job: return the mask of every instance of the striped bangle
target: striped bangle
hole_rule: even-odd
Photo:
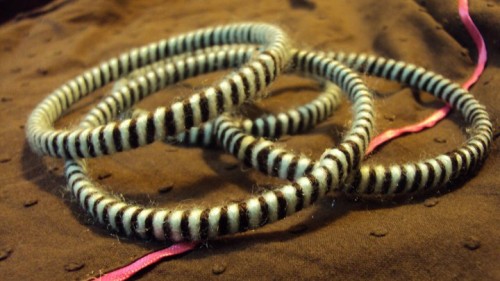
[[[426,91],[447,102],[455,108],[460,110],[472,128],[471,135],[466,143],[459,148],[448,153],[414,163],[385,167],[381,165],[370,166],[365,164],[351,176],[347,185],[339,186],[344,192],[364,196],[378,196],[420,192],[441,186],[451,181],[455,181],[471,174],[485,159],[489,151],[492,138],[492,125],[484,108],[465,90],[442,76],[413,65],[373,56],[353,54],[348,55],[331,53],[328,56],[345,64],[350,67],[367,74],[385,78],[403,83],[415,88]],[[296,180],[319,164],[305,156],[295,154],[261,139],[257,139],[249,134],[230,118],[219,118],[217,128],[218,139],[226,151],[231,153],[244,163],[266,174],[289,180]],[[309,61],[299,57],[293,57],[298,69],[318,67]],[[261,122],[259,128],[253,130],[260,132],[270,130],[271,124]],[[237,140],[243,138],[247,140],[243,146]]]
[[[242,129],[245,133],[260,137],[264,137],[268,139],[277,139],[285,135],[292,135],[307,131],[331,116],[340,103],[342,98],[341,90],[334,84],[327,82],[322,85],[322,92],[317,98],[306,104],[279,114],[267,114],[254,120],[247,118],[243,119],[232,117],[232,122],[237,122],[237,126]],[[173,137],[167,138],[166,142],[170,144],[186,146],[209,147],[218,147],[218,142],[215,129],[215,124],[219,123],[219,118],[228,118],[230,115],[224,115],[211,122],[207,122],[199,127],[194,127]],[[148,111],[140,109],[135,109],[127,114],[134,116],[138,116],[148,114]]]
[[[232,117],[231,120],[237,122],[237,126],[243,130],[246,134],[250,134],[257,137],[263,137],[267,139],[277,139],[285,135],[294,135],[311,129],[331,116],[340,103],[342,98],[342,92],[337,86],[329,82],[323,83],[322,92],[317,98],[306,104],[279,114],[267,114],[254,120],[248,118],[242,119]],[[223,115],[212,122],[205,124],[201,127],[193,128],[176,136],[171,142],[179,145],[192,146],[213,147],[218,145],[217,133],[215,129],[221,118],[229,118],[229,115]]]
[[[169,57],[150,65],[134,70],[129,76],[115,83],[111,92],[86,115],[80,125],[82,127],[97,127],[115,121],[118,115],[121,115],[122,122],[129,118],[137,118],[143,115],[149,116],[150,112],[138,109],[134,110],[135,114],[131,114],[131,108],[137,103],[148,96],[179,81],[179,79],[185,80],[205,73],[234,68],[238,67],[248,62],[255,54],[258,50],[258,46],[248,45],[224,45],[220,46],[215,46],[189,52]],[[164,82],[157,86],[147,81],[154,78]],[[219,103],[228,103],[239,104],[239,100],[223,100]],[[131,90],[139,85],[143,87],[142,92]],[[241,95],[234,95],[230,99],[240,99]],[[181,78],[178,74],[179,69],[183,69],[183,75]],[[172,138],[170,135],[165,138]],[[173,80],[172,77],[178,77]],[[140,112],[144,114],[136,114]]]
[[[384,167],[380,165],[372,166],[365,165],[358,171],[353,174],[350,184],[344,186],[343,190],[349,193],[362,194],[375,194],[380,195],[409,193],[426,190],[444,185],[470,175],[475,170],[483,163],[489,152],[492,140],[493,128],[487,112],[481,104],[466,90],[442,76],[411,64],[369,55],[352,53],[348,54],[330,52],[327,56],[341,62],[357,71],[403,83],[432,94],[436,97],[448,103],[454,108],[460,111],[471,128],[470,135],[464,145],[448,153],[414,163]]]
[[[288,37],[278,28],[269,24],[243,23],[202,29],[135,49],[89,70],[57,89],[38,105],[31,114],[26,125],[27,138],[32,149],[42,154],[69,159],[87,158],[110,154],[136,148],[177,134],[214,118],[221,113],[232,109],[248,100],[261,97],[262,90],[272,82],[283,70],[290,58]],[[136,118],[92,128],[69,130],[55,130],[54,124],[70,106],[85,96],[112,81],[136,69],[174,55],[218,45],[243,43],[262,45],[262,50],[236,72],[230,74],[215,86],[195,94],[186,100],[174,103],[169,107],[160,107],[155,112],[140,120]],[[191,61],[174,69],[164,69],[169,81],[162,80],[157,76],[148,76],[124,90],[132,92],[136,96],[145,95],[148,88],[153,91],[158,87],[162,87],[167,83],[175,82],[203,69],[189,67],[195,62]],[[140,135],[139,141],[130,144],[124,143],[130,134]]]
[[[455,150],[439,156],[414,163],[384,167],[380,165],[372,166],[365,165],[353,174],[348,184],[342,187],[342,191],[360,196],[384,196],[420,192],[439,187],[452,181],[457,181],[471,174],[485,159],[489,151],[492,137],[492,126],[485,110],[475,99],[458,85],[439,75],[413,65],[373,56],[350,54],[350,55],[330,53],[329,56],[346,64],[364,73],[397,81],[418,89],[427,91],[449,103],[463,113],[472,128],[472,134],[466,144]],[[269,137],[277,130],[281,132],[284,121],[276,127],[276,118],[271,115],[269,119],[256,122],[246,121],[244,126],[225,115],[225,117],[217,119],[217,130],[213,129],[224,149],[237,157],[244,163],[268,175],[290,180],[298,179],[313,168],[316,163],[307,157],[295,154],[268,142],[249,135]],[[295,120],[294,126],[298,128],[322,113],[313,107],[300,107],[296,118],[286,120]],[[195,140],[204,140],[214,137],[212,130],[196,130],[189,131],[183,135],[189,135],[190,144],[196,144]],[[298,69],[313,66],[307,66],[311,61],[300,60],[300,56],[295,58],[294,64],[301,64]],[[236,141],[241,137],[247,140],[243,146]],[[257,146],[262,150],[254,150]]]
[[[192,56],[199,57],[194,61],[203,62],[208,59],[208,67],[204,67],[205,71],[210,72],[232,67],[238,67],[249,59],[257,49],[250,45],[227,45],[208,48],[176,56],[136,70],[114,84],[114,90],[91,110],[84,118],[80,125],[82,127],[94,127],[114,121],[117,114],[123,119],[147,116],[151,112],[141,109],[129,109],[152,93],[150,92],[142,96],[135,96],[129,91],[120,90],[137,80],[143,79],[152,71],[156,71],[159,76],[165,68],[174,67],[167,64],[186,64]],[[341,99],[341,93],[339,88],[331,82],[325,82],[321,94],[310,103],[277,115],[267,115],[254,120],[248,119],[238,121],[240,125],[247,133],[268,138],[277,138],[286,134],[295,134],[310,129],[330,116],[340,103]],[[199,127],[194,127],[173,137],[167,137],[166,141],[178,145],[212,147],[216,145],[216,136],[214,132],[214,126],[215,120],[204,124]],[[220,61],[228,61],[222,65]],[[190,78],[187,75],[184,79]],[[198,75],[203,73],[193,73]]]
[[[101,223],[107,225],[112,229],[130,236],[163,240],[168,239],[173,241],[188,240],[203,240],[217,237],[221,235],[254,229],[284,218],[310,205],[324,195],[332,187],[336,187],[344,181],[352,169],[356,169],[372,136],[373,112],[372,96],[359,77],[349,69],[334,61],[311,52],[294,52],[293,56],[295,60],[303,57],[315,64],[315,68],[306,68],[298,70],[326,79],[339,85],[348,95],[353,104],[355,116],[351,128],[338,148],[328,149],[319,165],[294,182],[240,202],[218,207],[181,210],[173,210],[145,207],[124,203],[122,199],[105,192],[88,178],[85,164],[79,160],[67,160],[65,166],[69,189],[85,210]],[[246,142],[241,138],[241,143]]]

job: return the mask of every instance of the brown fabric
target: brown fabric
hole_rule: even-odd
[[[0,26],[0,119],[2,123],[0,146],[1,172],[0,199],[0,255],[10,252],[10,256],[0,261],[0,275],[2,280],[65,280],[84,279],[126,264],[150,251],[163,247],[162,243],[142,242],[113,236],[100,226],[94,225],[64,189],[61,161],[35,155],[26,145],[23,126],[29,113],[51,90],[95,64],[130,48],[196,28],[239,21],[265,21],[283,26],[299,47],[374,53],[419,64],[461,82],[472,72],[476,53],[458,18],[455,1],[380,1],[376,0],[346,1],[110,1],[81,0],[71,2],[56,9],[17,21],[10,21]],[[385,202],[362,202],[331,195],[314,206],[290,218],[259,230],[208,242],[195,252],[158,264],[136,278],[143,280],[289,280],[311,279],[352,280],[487,280],[500,279],[499,162],[499,141],[495,139],[490,157],[477,175],[460,186],[416,198]],[[177,148],[158,143],[146,148],[90,161],[93,176],[110,189],[135,202],[165,206],[216,204],[242,198],[278,182],[236,165],[234,158],[217,151]],[[466,130],[461,116],[455,112],[434,129],[395,140],[378,151],[368,162],[389,164],[416,160],[447,151],[463,142]],[[500,1],[471,1],[471,14],[485,35],[489,51],[489,66],[472,92],[487,108],[497,129],[500,116],[500,71],[499,67]],[[420,120],[442,104],[425,93],[417,95],[421,100],[416,100],[409,89],[369,77],[367,84],[377,90],[378,131]],[[284,145],[317,158],[326,147],[336,144],[350,117],[349,105],[344,103],[334,117],[306,135],[285,139]],[[291,76],[280,78],[270,91],[278,95],[258,104],[262,110],[275,112],[310,100],[317,92],[315,82]],[[223,72],[184,82],[145,101],[141,105],[150,109],[188,95],[196,88],[213,83]],[[73,126],[105,91],[100,91],[79,104],[58,126]],[[158,189],[172,184],[173,190],[159,194]],[[255,113],[255,107],[248,107],[244,112]]]

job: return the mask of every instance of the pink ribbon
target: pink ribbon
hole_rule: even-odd
[[[428,128],[433,128],[436,124],[447,116],[451,110],[450,106],[447,104],[436,111],[431,115],[418,123],[406,126],[396,129],[390,129],[383,132],[372,140],[366,152],[366,156],[369,154],[375,149],[382,144],[407,133],[416,133]],[[484,69],[487,59],[487,52],[483,38],[481,34],[473,22],[469,14],[468,0],[458,0],[458,8],[460,17],[467,30],[471,36],[478,50],[478,61],[474,72],[462,86],[463,88],[468,90],[478,79]]]
[[[436,124],[447,116],[451,109],[451,107],[447,104],[436,111],[431,115],[418,123],[409,125],[396,129],[391,129],[387,130],[380,134],[371,141],[365,155],[369,155],[372,151],[382,144],[398,137],[404,134],[411,133],[416,133],[428,128],[434,127]]]
[[[469,13],[468,0],[458,0],[459,12],[460,17],[466,28],[473,40],[475,44],[478,51],[478,61],[474,72],[468,80],[464,83],[462,87],[467,90],[475,83],[476,83],[479,77],[482,73],[485,67],[487,59],[487,52],[484,40],[480,32],[472,20]]]
[[[182,254],[194,249],[198,244],[193,242],[182,242],[173,245],[169,247],[146,255],[137,260],[130,264],[101,276],[94,279],[100,281],[119,281],[126,280],[141,270],[157,262],[166,257],[171,257]]]

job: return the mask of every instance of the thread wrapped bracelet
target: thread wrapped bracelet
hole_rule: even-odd
[[[209,145],[215,141],[246,164],[270,175],[294,181],[289,185],[269,191],[241,202],[213,208],[170,211],[127,204],[101,190],[86,177],[84,164],[80,161],[68,160],[66,174],[70,188],[85,209],[102,223],[109,224],[115,230],[144,238],[151,237],[161,240],[201,240],[256,228],[290,215],[311,204],[331,189],[359,195],[383,195],[411,193],[436,187],[469,174],[484,161],[489,151],[492,137],[492,125],[484,108],[467,92],[443,77],[416,66],[373,56],[337,53],[316,53],[289,49],[287,37],[278,29],[268,25],[241,24],[201,30],[163,42],[172,52],[162,57],[159,44],[131,52],[91,70],[57,90],[36,108],[28,120],[27,129],[29,143],[38,152],[68,159],[88,158],[128,150],[148,144],[156,140],[171,140],[175,137],[183,143]],[[356,74],[339,64],[337,60],[356,70],[397,81],[418,89],[427,91],[461,111],[472,128],[468,141],[460,148],[438,157],[404,165],[380,166],[363,166],[359,169],[361,159],[372,135],[373,125],[373,111],[371,95]],[[249,134],[271,137],[312,126],[330,114],[328,104],[314,103],[301,107],[279,122],[275,116],[253,122],[248,120],[241,122],[228,115],[217,117],[249,100],[263,97],[262,90],[283,71],[291,56],[297,71],[338,83],[348,95],[353,105],[354,116],[351,129],[347,133],[339,147],[327,150],[317,162],[303,156],[293,154],[269,141]],[[170,108],[159,108],[154,113],[136,114],[130,119],[114,122],[119,113],[129,109],[140,100],[159,89],[183,79],[207,72],[242,65],[239,71],[227,76],[219,85],[195,94],[183,102],[174,103]],[[87,117],[80,129],[63,131],[53,129],[53,123],[76,101],[101,86],[142,67],[153,64],[164,58],[173,58],[170,62],[130,81],[118,91],[106,98]],[[261,52],[243,47],[238,51],[229,47],[211,50],[204,47],[228,44],[262,44]],[[171,57],[183,53],[183,57]]]
[[[56,90],[37,106],[29,117],[26,127],[27,138],[32,149],[39,153],[69,159],[87,158],[110,154],[136,148],[179,133],[213,119],[221,113],[232,109],[248,100],[259,98],[262,89],[268,85],[281,73],[288,62],[290,55],[289,51],[290,47],[287,36],[278,28],[269,24],[243,23],[202,29],[127,52],[100,65],[71,80]],[[140,120],[136,118],[119,122],[113,122],[94,128],[67,130],[54,130],[54,122],[73,104],[90,93],[112,81],[136,69],[174,55],[217,45],[237,44],[241,43],[262,45],[262,50],[246,64],[241,67],[238,72],[229,74],[217,85],[195,94],[186,100],[172,104],[169,108],[160,107],[155,112]],[[201,68],[193,68],[188,65],[179,65],[179,69],[165,69],[171,81],[165,81],[155,77],[148,77],[126,89],[136,96],[145,95],[145,89],[155,90],[169,82],[175,82],[181,80],[191,72],[203,72]],[[136,143],[124,146],[123,137],[130,133],[147,136]]]
[[[466,90],[442,76],[415,65],[380,57],[351,53],[347,54],[341,53],[329,53],[328,56],[343,63],[357,71],[396,81],[427,92],[448,103],[454,108],[460,111],[471,128],[470,135],[467,140],[461,147],[442,155],[414,163],[384,167],[380,165],[370,166],[364,166],[353,175],[353,179],[344,189],[347,193],[364,194],[377,194],[384,195],[388,194],[411,193],[437,187],[469,175],[486,159],[491,145],[493,134],[493,128],[487,112],[481,104]]]
[[[140,77],[151,75],[150,71],[157,71],[159,76],[167,63],[179,63],[182,59],[185,63],[192,55],[199,56],[205,56],[209,59],[207,71],[214,71],[229,67],[235,67],[244,63],[253,55],[257,47],[249,45],[223,45],[204,49],[170,58],[152,65],[138,69],[125,78],[115,83],[113,91],[100,102],[84,117],[81,126],[86,127],[95,127],[113,121],[118,112],[123,119],[149,115],[150,112],[133,106],[151,93],[136,97],[131,92],[120,90],[135,79],[145,79]],[[307,104],[280,114],[263,116],[254,120],[246,119],[240,121],[242,127],[245,131],[254,135],[269,138],[277,138],[286,134],[295,134],[309,129],[328,118],[339,104],[342,96],[338,87],[330,82],[324,82],[323,93],[317,98]],[[173,137],[166,137],[167,142],[179,145],[213,147],[217,142],[214,129],[215,121],[205,123],[199,127],[194,127]],[[220,61],[228,61],[223,66]]]
[[[470,99],[468,92],[440,75],[411,64],[363,54],[328,53],[328,56],[340,61],[363,73],[396,81],[417,89],[427,91],[449,103],[452,107],[460,109],[472,128],[472,135],[466,144],[448,153],[414,163],[384,167],[380,165],[370,166],[364,165],[341,190],[359,196],[376,196],[393,195],[419,192],[435,188],[468,175],[485,160],[490,147],[492,135],[492,127],[485,109],[474,99]],[[195,140],[211,140],[215,131],[219,142],[226,150],[237,157],[244,163],[266,174],[284,179],[293,180],[303,176],[306,171],[312,171],[315,162],[307,157],[290,152],[261,139],[256,139],[254,136],[277,137],[276,132],[284,133],[293,128],[300,128],[303,124],[307,124],[322,112],[310,105],[298,108],[296,118],[284,118],[285,122],[278,123],[278,128],[275,116],[270,116],[265,120],[254,122],[246,120],[242,124],[227,116],[217,119],[217,131],[194,129],[182,134],[189,136],[189,140],[183,139],[182,142],[192,145],[196,144]],[[294,56],[294,64],[302,64],[299,68],[316,67],[303,57]],[[246,138],[245,146],[239,148],[237,138]],[[287,124],[289,120],[296,121],[283,131],[283,124]]]
[[[362,54],[328,53],[327,57],[333,58],[358,71],[367,74],[403,83],[411,87],[428,92],[450,104],[454,108],[459,109],[471,127],[471,134],[466,143],[457,149],[439,156],[414,163],[385,167],[381,165],[370,166],[362,165],[360,169],[354,172],[347,185],[339,185],[341,191],[359,196],[368,196],[375,195],[380,196],[419,192],[435,188],[468,175],[484,161],[488,154],[491,145],[493,128],[487,113],[477,100],[464,89],[442,76],[414,65],[390,59]],[[305,172],[313,170],[315,165],[321,165],[303,155],[298,155],[274,145],[267,141],[255,138],[242,130],[238,124],[229,118],[220,119],[218,134],[219,141],[226,151],[231,153],[244,163],[266,174],[284,179],[293,180],[303,176]],[[295,56],[293,63],[298,64],[297,69],[307,68],[312,69],[318,67],[304,56]],[[245,146],[238,145],[236,140],[240,138],[248,139]],[[268,124],[263,124],[257,131],[266,131]]]
[[[294,182],[240,202],[211,208],[196,208],[185,210],[170,210],[159,208],[150,208],[125,203],[119,198],[103,191],[87,177],[86,169],[82,161],[68,160],[65,165],[69,188],[85,210],[101,223],[129,236],[136,235],[142,238],[167,239],[174,241],[211,239],[221,235],[254,229],[284,218],[308,206],[323,196],[329,189],[345,180],[352,169],[356,169],[372,136],[373,112],[372,96],[358,76],[346,67],[330,59],[307,52],[301,52],[301,55],[306,56],[312,61],[316,61],[318,67],[314,69],[302,69],[298,71],[308,71],[313,75],[324,78],[339,85],[348,95],[354,106],[354,121],[351,129],[338,149],[329,149],[324,153],[327,157],[316,167]],[[299,56],[297,52],[292,56]]]

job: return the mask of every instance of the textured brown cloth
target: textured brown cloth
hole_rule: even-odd
[[[151,251],[164,247],[162,243],[137,241],[111,235],[103,227],[93,224],[65,189],[62,161],[36,155],[27,147],[23,127],[30,112],[49,92],[93,65],[131,48],[197,28],[241,21],[263,21],[279,25],[287,31],[297,46],[322,50],[340,50],[373,53],[418,64],[462,83],[473,70],[477,52],[458,17],[456,1],[338,0],[326,1],[113,1],[80,0],[53,2],[34,11],[27,11],[0,26],[0,117],[2,121],[0,144],[0,280],[81,280],[126,264]],[[255,231],[210,241],[191,253],[160,263],[134,278],[142,280],[322,280],[500,280],[499,142],[496,138],[489,158],[478,174],[460,186],[433,192],[424,196],[379,202],[366,202],[333,194],[313,206],[285,220]],[[171,207],[216,204],[244,198],[280,182],[238,165],[233,157],[216,150],[186,149],[157,143],[149,147],[89,161],[92,173],[103,185],[133,202]],[[381,148],[366,162],[390,164],[416,160],[448,151],[464,142],[467,130],[460,114],[454,113],[432,130],[398,139]],[[497,129],[500,115],[500,71],[499,67],[500,1],[471,1],[471,14],[485,36],[489,52],[489,62],[485,72],[471,91],[487,108]],[[368,85],[377,91],[377,132],[420,120],[443,104],[426,93],[415,93],[400,85],[366,77]],[[304,135],[282,139],[281,144],[316,158],[328,147],[338,142],[350,119],[349,103],[344,103],[330,120]],[[307,79],[289,76],[279,79],[269,91],[274,97],[243,109],[246,114],[255,115],[262,111],[277,112],[311,100],[318,92],[317,84]],[[146,100],[140,105],[149,109],[168,104],[218,80],[224,71],[185,81]],[[75,126],[80,118],[106,91],[99,91],[80,103],[57,126]],[[174,185],[168,193],[158,193],[160,188]]]

